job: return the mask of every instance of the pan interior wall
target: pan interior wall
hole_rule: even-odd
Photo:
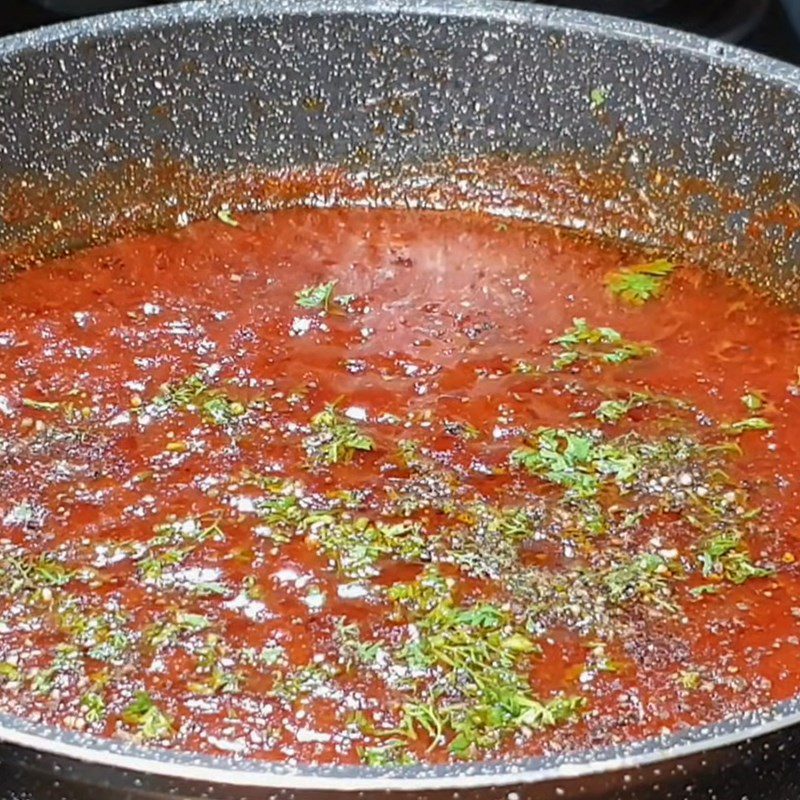
[[[356,202],[479,206],[643,241],[729,268],[744,262],[752,273],[792,296],[800,237],[798,232],[800,96],[778,66],[710,43],[700,52],[696,40],[665,31],[660,42],[646,28],[541,8],[498,4],[394,5],[243,2],[137,12],[123,21],[85,20],[55,33],[34,33],[0,46],[0,166],[0,257],[7,268],[132,231],[173,225],[211,213],[222,204],[265,208],[276,204]],[[314,179],[296,179],[290,194],[276,188],[275,176],[288,171]]]

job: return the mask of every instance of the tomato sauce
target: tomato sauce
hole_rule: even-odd
[[[537,224],[466,213],[299,209],[213,220],[95,248],[18,275],[0,285],[0,710],[50,724],[191,751],[289,762],[388,765],[552,753],[623,742],[718,720],[792,696],[800,685],[800,577],[796,568],[800,474],[800,321],[797,314],[716,273]]]

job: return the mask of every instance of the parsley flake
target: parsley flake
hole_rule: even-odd
[[[600,87],[596,87],[591,89],[589,96],[590,105],[593,110],[600,110],[605,106],[608,100],[608,91],[604,88]]]
[[[338,281],[334,280],[324,283],[313,286],[306,287],[296,293],[296,304],[301,307],[307,309],[321,309],[325,311],[329,310],[334,298],[334,291]]]
[[[772,423],[762,417],[752,417],[722,426],[725,432],[732,435],[739,435],[748,431],[762,431],[771,430],[773,426]]]
[[[311,423],[313,434],[305,439],[306,450],[315,462],[327,465],[350,462],[356,452],[366,452],[375,450],[375,442],[369,435],[362,433],[352,421],[340,413],[334,405],[330,405],[312,418]]]
[[[612,293],[625,302],[639,307],[649,300],[659,297],[663,291],[666,281],[675,269],[675,265],[664,259],[660,259],[648,263],[631,266],[606,275],[606,284]]]
[[[653,355],[657,352],[652,346],[640,343],[626,341],[618,331],[609,327],[593,327],[583,318],[574,318],[572,327],[559,336],[551,339],[550,343],[560,346],[564,352],[555,357],[552,364],[552,370],[560,371],[581,361],[592,361],[610,364],[620,364],[633,359],[638,359]]]
[[[229,207],[224,207],[217,212],[217,215],[219,221],[231,227],[239,227],[240,224],[233,216]]]
[[[176,732],[172,719],[165,714],[155,703],[148,693],[143,691],[137,693],[134,701],[123,711],[122,718],[124,722],[137,728],[142,739],[148,741],[169,739],[173,737]]]
[[[773,574],[772,570],[763,568],[753,564],[750,554],[739,533],[722,533],[707,541],[699,556],[703,576],[707,578],[714,577],[723,578],[736,585],[741,584],[752,578],[768,577]]]

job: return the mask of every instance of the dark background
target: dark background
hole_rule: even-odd
[[[564,0],[553,0],[554,5],[567,5],[629,16],[669,26],[681,28],[728,41],[733,41],[792,63],[800,64],[800,37],[793,27],[781,0]],[[0,0],[0,35],[58,21],[65,18],[51,9],[60,8],[96,8],[138,4],[133,0],[4,0]],[[800,4],[800,0],[784,0],[788,4]],[[147,4],[146,0],[140,0],[139,5]],[[41,7],[50,5],[51,11]]]

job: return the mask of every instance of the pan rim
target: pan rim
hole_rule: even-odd
[[[736,67],[755,76],[783,83],[794,89],[800,88],[800,68],[778,59],[725,42],[655,24],[600,13],[544,5],[536,1],[521,3],[507,0],[340,0],[217,0],[212,4],[199,0],[178,0],[159,5],[113,12],[47,25],[27,31],[0,37],[0,59],[27,50],[36,50],[53,43],[84,40],[150,28],[190,22],[216,22],[222,19],[251,18],[267,16],[309,16],[315,14],[338,15],[357,14],[462,18],[537,25],[563,31],[595,33],[605,38],[639,41],[688,53],[714,64]]]
[[[463,765],[415,766],[398,769],[355,767],[288,766],[251,759],[235,759],[180,751],[160,750],[32,723],[23,718],[0,714],[0,743],[32,750],[57,758],[163,778],[251,788],[338,792],[450,790],[538,784],[653,766],[743,744],[800,723],[800,694],[753,713],[676,733],[643,739],[620,748],[610,747],[578,751],[562,757],[549,756],[506,761],[482,761]],[[599,14],[503,0],[218,0],[213,3],[190,1],[108,14],[54,25],[0,39],[0,61],[27,51],[45,51],[53,44],[103,39],[155,27],[256,17],[361,14],[469,18],[549,28],[555,31],[592,33],[608,40],[630,40],[683,53],[717,65],[734,68],[798,92],[800,88],[800,68],[731,45],[663,27]]]
[[[630,745],[578,751],[562,757],[543,756],[511,761],[488,760],[455,765],[379,768],[360,766],[283,765],[276,762],[228,758],[168,749],[157,749],[31,723],[21,718],[0,715],[0,743],[95,767],[103,767],[175,781],[231,786],[241,789],[322,790],[336,793],[378,791],[411,792],[541,785],[561,781],[567,782],[600,775],[659,766],[730,747],[743,745],[800,723],[800,701],[793,699],[770,707],[767,711],[776,713],[766,720],[759,711],[743,719],[733,717],[709,726],[690,728],[684,732],[643,739]],[[61,777],[68,777],[62,766]]]

